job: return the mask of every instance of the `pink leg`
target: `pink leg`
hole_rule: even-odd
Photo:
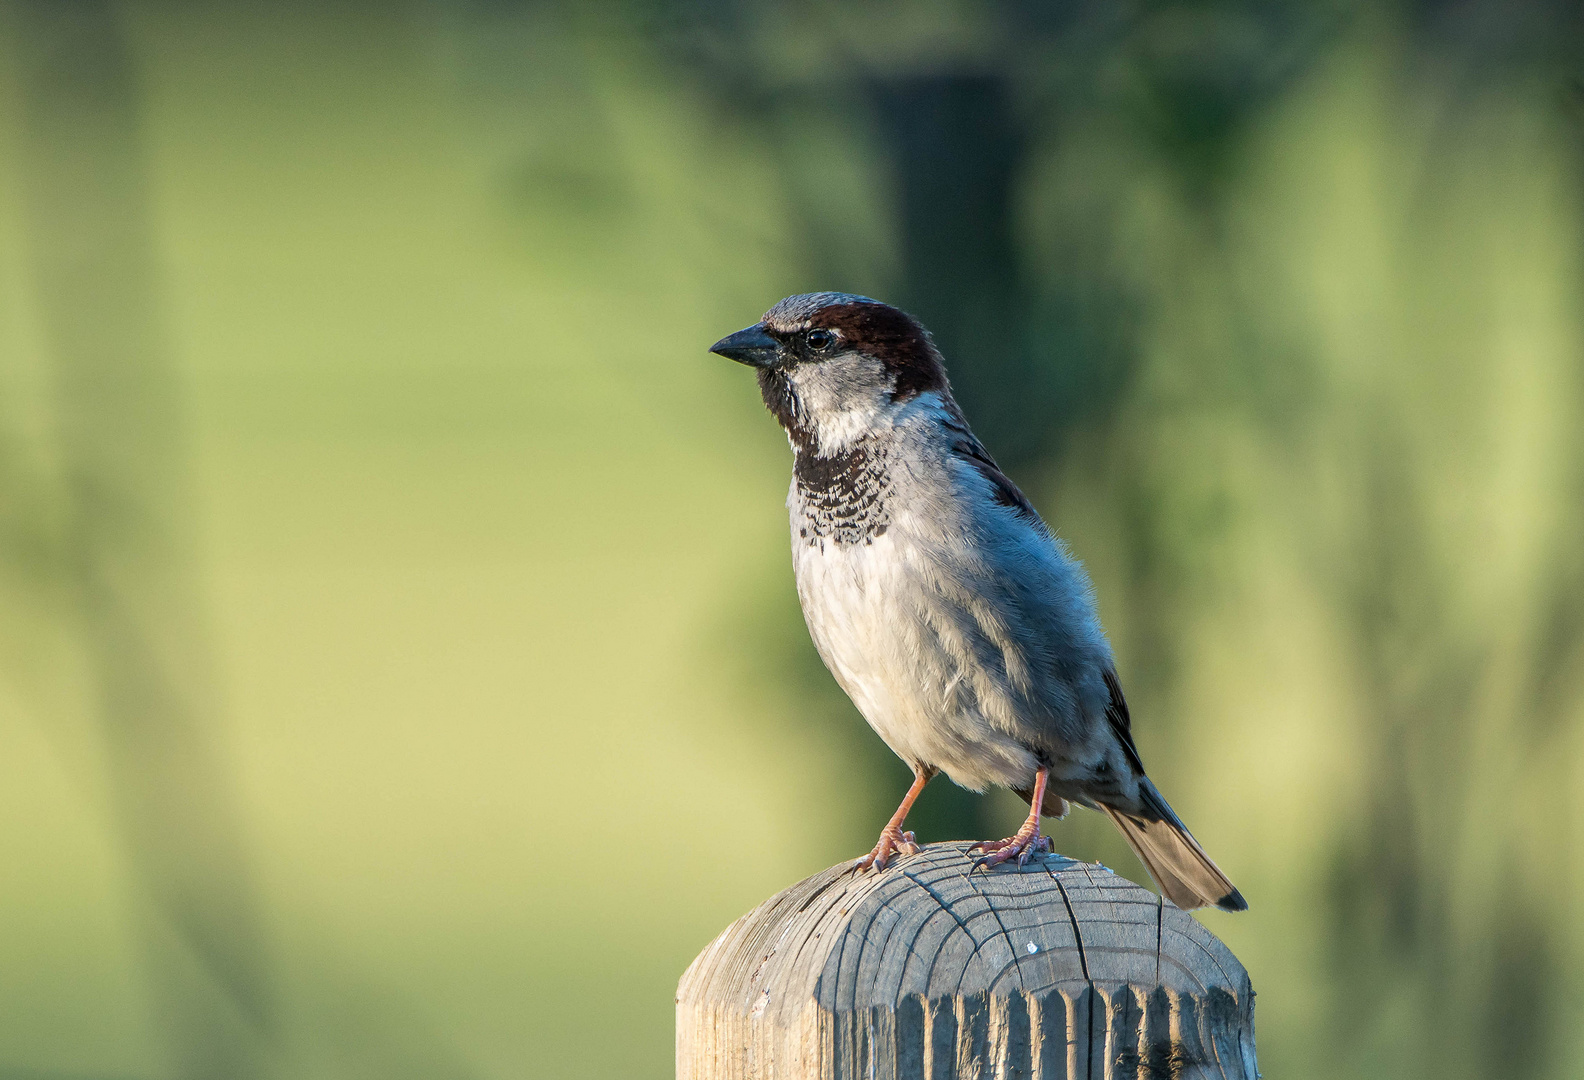
[[[873,851],[855,861],[855,869],[884,869],[895,853],[914,854],[919,850],[912,832],[902,832],[902,826],[912,805],[935,772],[915,768],[914,780],[896,812],[882,831]]]
[[[1020,867],[1025,865],[1031,856],[1037,852],[1049,852],[1051,848],[1049,839],[1040,835],[1040,814],[1048,779],[1048,769],[1040,768],[1036,773],[1029,817],[1015,835],[1000,841],[984,841],[971,846],[969,851],[978,850],[986,854],[975,862],[973,868],[992,867],[1016,858]]]

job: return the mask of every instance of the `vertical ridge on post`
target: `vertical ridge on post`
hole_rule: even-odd
[[[950,998],[933,1000],[928,1006],[930,1019],[928,1048],[929,1054],[929,1065],[928,1080],[954,1080],[956,1067],[956,1049],[958,1044],[959,1030],[956,1002]]]
[[[1031,1013],[1034,1007],[1027,992],[1021,990],[994,1000],[1000,1003],[1000,1028],[1001,1042],[996,1048],[997,1080],[1030,1080],[1034,1075],[1035,1047],[1037,1029],[1032,1022]]]
[[[1069,1075],[1067,1051],[1068,1043],[1067,1001],[1058,991],[1037,996],[1030,995],[1030,1006],[1033,1011],[1030,1020],[1031,1030],[1035,1032],[1034,1073],[1038,1080],[1068,1080]]]

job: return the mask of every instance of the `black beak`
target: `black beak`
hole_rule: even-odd
[[[727,336],[713,345],[709,351],[747,365],[762,368],[774,366],[780,357],[781,343],[766,333],[762,322]]]

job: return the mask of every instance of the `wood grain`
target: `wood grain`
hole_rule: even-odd
[[[932,845],[876,875],[837,866],[790,887],[732,924],[697,957],[682,978],[677,995],[677,1075],[680,1080],[769,1080],[856,1078],[903,1080],[1254,1079],[1253,992],[1246,972],[1226,947],[1191,916],[1103,867],[1053,855],[970,875],[965,843]]]

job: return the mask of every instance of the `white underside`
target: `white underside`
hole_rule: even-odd
[[[861,713],[891,749],[908,764],[939,768],[958,784],[977,791],[991,785],[1028,789],[1043,756],[1050,763],[1057,793],[1088,778],[1103,759],[1127,768],[1103,718],[1106,696],[1099,672],[1111,662],[1082,570],[1043,530],[973,488],[979,477],[926,446],[897,446],[887,504],[890,520],[884,533],[860,544],[812,543],[799,536],[801,508],[795,484],[790,497],[794,567],[802,607],[817,650]],[[1077,661],[1061,673],[1056,658]]]
[[[917,548],[895,527],[865,546],[803,545],[794,554],[800,596],[814,643],[836,680],[887,745],[908,764],[941,768],[958,784],[979,791],[990,785],[1028,787],[1039,764],[1034,754],[1007,731],[997,728],[988,715],[1006,711],[1008,704],[991,680],[975,677],[978,667],[963,636],[926,601]]]

